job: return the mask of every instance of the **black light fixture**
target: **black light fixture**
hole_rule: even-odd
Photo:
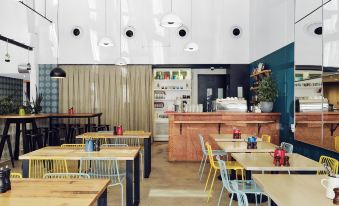
[[[59,0],[58,0],[57,11],[57,64],[55,68],[51,70],[50,75],[51,78],[56,79],[64,78],[66,77],[66,73],[63,69],[59,67],[59,60],[58,62],[59,58]]]

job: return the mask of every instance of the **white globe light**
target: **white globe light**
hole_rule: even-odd
[[[185,51],[192,52],[197,51],[199,48],[198,44],[194,42],[190,42],[188,43],[187,43],[184,49]]]
[[[172,28],[178,27],[182,26],[182,20],[178,16],[173,13],[170,13],[166,14],[166,15],[162,17],[160,25],[163,27]]]

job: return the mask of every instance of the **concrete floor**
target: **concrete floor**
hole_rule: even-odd
[[[205,183],[209,168],[209,165],[206,165],[205,171],[202,182],[199,181],[197,174],[199,167],[199,163],[188,163],[168,162],[167,160],[168,148],[167,150],[168,143],[157,143],[152,144],[152,172],[150,178],[144,179],[141,183],[141,199],[140,206],[174,206],[179,204],[182,206],[194,206],[217,205],[221,187],[221,181],[216,180],[212,197],[207,204],[207,192],[204,192]],[[119,186],[109,188],[108,193],[108,205],[111,206],[120,205],[121,203],[120,199],[121,195]],[[225,192],[223,196],[221,205],[228,205],[229,199]],[[20,172],[20,168],[18,165],[13,171]],[[234,201],[232,205],[237,205],[237,202]],[[16,165],[20,164],[18,161]]]

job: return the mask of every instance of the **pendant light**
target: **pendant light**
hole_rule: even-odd
[[[9,43],[8,42],[8,38],[7,40],[6,51],[5,58],[5,62],[10,62],[10,56],[8,52],[8,47]]]
[[[98,44],[100,46],[105,47],[109,47],[114,46],[112,39],[109,36],[108,38],[107,31],[107,0],[105,0],[105,36],[101,38]]]
[[[199,48],[198,44],[192,41],[193,37],[193,16],[192,12],[193,14],[193,8],[192,10],[193,5],[192,4],[193,4],[192,0],[191,0],[191,41],[186,44],[184,50],[189,52],[193,52],[198,50]]]
[[[116,61],[115,65],[119,66],[123,66],[127,65],[127,59],[126,57],[122,57],[121,44],[122,40],[121,35],[122,37],[121,31],[121,27],[122,11],[122,5],[121,7],[122,1],[120,0],[120,25],[119,29],[120,41],[119,45],[120,47],[120,55],[118,59]]]
[[[63,69],[59,67],[59,38],[60,40],[59,33],[59,1],[61,0],[58,0],[57,11],[57,66],[53,69],[52,69],[50,73],[50,77],[54,79],[64,78],[66,77],[66,73]]]
[[[27,66],[27,70],[30,71],[31,69],[31,65],[29,59],[29,53],[30,51],[27,47],[27,63],[28,61]]]
[[[161,20],[160,25],[163,27],[169,28],[173,28],[182,26],[182,21],[179,16],[177,16],[174,12],[173,14],[172,0],[171,1],[171,12],[163,16]]]

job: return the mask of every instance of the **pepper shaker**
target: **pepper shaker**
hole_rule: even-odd
[[[5,172],[2,166],[0,169],[0,193],[2,193],[6,192],[5,176]]]
[[[339,205],[339,188],[334,188],[333,190],[335,194],[335,196],[333,200],[333,204],[338,205]]]
[[[11,170],[8,166],[7,164],[4,170],[5,176],[5,185],[6,191],[11,189],[10,174]]]

